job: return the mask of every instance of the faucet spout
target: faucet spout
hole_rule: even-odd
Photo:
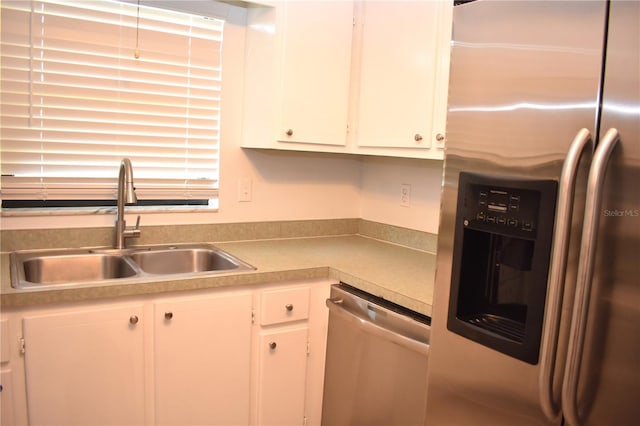
[[[115,249],[121,249],[125,248],[125,238],[136,238],[140,236],[139,221],[139,216],[135,228],[127,228],[124,218],[124,204],[137,204],[137,198],[133,181],[133,173],[131,161],[125,157],[120,164],[118,182],[117,203],[117,207],[115,227]]]

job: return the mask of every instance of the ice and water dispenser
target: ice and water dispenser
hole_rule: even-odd
[[[451,291],[447,326],[449,330],[481,344],[531,364],[538,363],[555,209],[557,182],[550,180],[534,180],[460,172],[453,258]]]

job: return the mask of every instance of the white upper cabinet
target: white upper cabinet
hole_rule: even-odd
[[[324,151],[327,146],[344,151],[347,139],[350,73],[354,7],[352,1],[326,1],[294,2],[276,2],[274,7],[258,7],[248,9],[245,81],[245,98],[243,147],[271,148]]]
[[[248,10],[246,54],[243,139],[242,147],[267,148],[437,159],[443,159],[447,99],[452,9],[452,2],[443,0],[417,1],[337,1],[274,2],[272,7],[255,7]]]
[[[282,78],[281,82],[282,104],[282,117],[278,134],[278,141],[344,146],[346,142],[348,119],[348,97],[351,57],[351,43],[353,24],[353,3],[344,1],[328,2],[291,2],[283,6],[284,18],[282,28]]]
[[[355,142],[359,149],[378,148],[366,152],[394,155],[394,151],[379,148],[394,148],[407,149],[395,154],[403,156],[425,158],[442,158],[442,153],[446,111],[450,24],[450,4],[442,1],[365,1],[358,3],[355,54],[357,58],[354,69],[354,126]]]

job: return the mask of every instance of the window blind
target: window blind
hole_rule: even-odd
[[[65,199],[115,199],[119,164],[127,156],[132,162],[138,197],[150,199],[216,199],[218,186],[221,73],[221,51],[224,21],[216,19],[108,0],[79,1],[75,0],[2,0],[1,79],[2,105],[1,131],[2,199]]]

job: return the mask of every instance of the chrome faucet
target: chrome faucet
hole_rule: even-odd
[[[131,162],[128,158],[124,158],[120,164],[118,183],[117,204],[117,209],[115,227],[115,249],[121,249],[125,248],[125,238],[137,238],[141,235],[139,226],[140,220],[140,215],[137,219],[136,226],[127,228],[124,218],[124,204],[137,204],[137,199],[133,182],[133,174]]]

